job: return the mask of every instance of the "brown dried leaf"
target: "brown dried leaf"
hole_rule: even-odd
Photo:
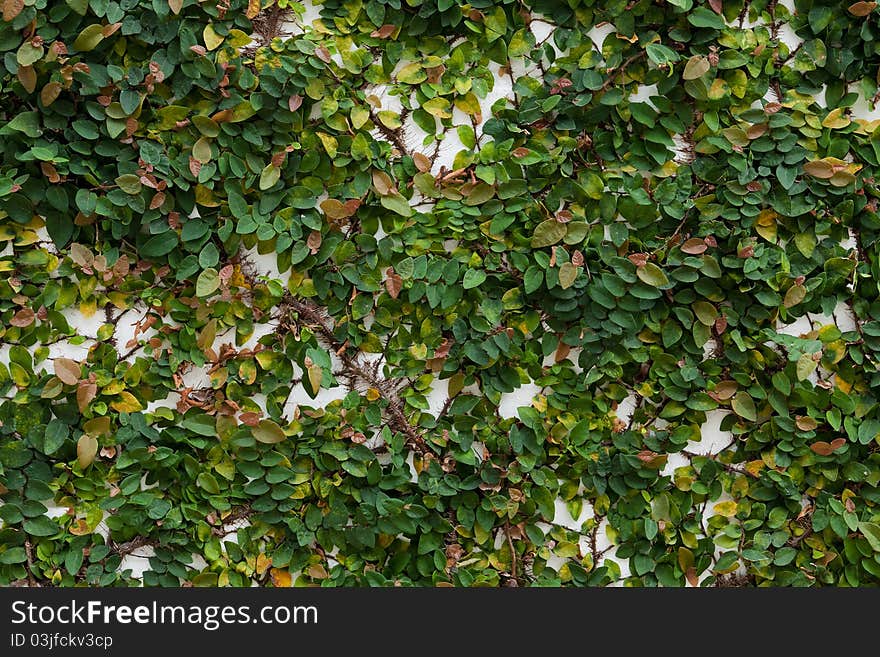
[[[49,162],[40,162],[40,167],[43,174],[48,179],[50,183],[56,183],[60,182],[61,178],[54,166]]]
[[[78,387],[76,396],[78,407],[81,413],[85,412],[91,402],[97,396],[97,384],[87,381],[80,381]]]
[[[316,254],[319,249],[321,245],[323,240],[321,232],[313,229],[310,233],[307,239],[307,245],[310,250],[312,255]]]
[[[27,65],[29,66],[20,66],[17,73],[17,78],[28,93],[33,93],[36,87],[37,79],[36,71],[33,66]]]
[[[402,278],[391,268],[386,269],[386,275],[385,286],[388,293],[393,299],[397,299],[402,288]]]
[[[74,385],[79,381],[81,374],[81,365],[77,362],[71,359],[65,358],[56,358],[54,362],[54,373],[65,385]]]
[[[421,153],[416,152],[412,156],[414,163],[419,171],[423,173],[430,171],[431,167],[431,163],[428,157]]]
[[[848,10],[851,15],[858,17],[864,17],[871,13],[877,6],[878,2],[873,2],[859,1],[849,6]]]
[[[303,98],[298,94],[293,94],[288,99],[288,106],[290,111],[293,112],[297,110],[301,106],[303,102]]]
[[[33,310],[29,308],[23,308],[13,315],[10,321],[10,324],[15,327],[24,328],[34,323],[35,319],[35,314]]]
[[[42,104],[46,107],[50,106],[58,97],[62,89],[61,83],[56,82],[48,82],[42,89],[40,93],[40,97]]]
[[[332,60],[331,55],[328,49],[324,46],[320,46],[315,49],[315,53],[318,58],[325,63],[330,63]]]
[[[24,0],[4,0],[2,8],[2,17],[3,21],[10,22],[20,14],[24,6]]]

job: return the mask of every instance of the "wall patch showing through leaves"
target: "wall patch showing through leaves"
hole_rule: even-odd
[[[299,585],[604,586],[858,586],[880,582],[880,255],[878,218],[880,13],[876,2],[637,0],[330,0],[315,6],[284,0],[1,0],[0,12],[0,585],[294,586]]]

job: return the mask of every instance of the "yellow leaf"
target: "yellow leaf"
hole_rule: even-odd
[[[223,42],[224,38],[217,34],[212,25],[208,23],[203,30],[203,37],[207,50],[213,50],[219,47]]]
[[[118,412],[125,412],[129,413],[139,411],[143,408],[138,400],[130,392],[124,391],[119,394],[121,399],[111,403],[111,407]]]
[[[714,511],[716,515],[720,515],[726,517],[733,517],[737,511],[737,503],[731,499],[730,501],[720,502],[714,506]]]
[[[286,588],[292,586],[292,577],[289,571],[275,568],[271,568],[270,573],[271,579],[274,587],[279,588]]]
[[[84,300],[80,304],[80,311],[84,317],[88,318],[94,315],[97,309],[97,305],[96,300],[93,296],[91,298]]]
[[[776,221],[777,215],[774,210],[764,209],[758,216],[755,223],[756,232],[765,239],[770,242],[775,243],[777,235],[777,225]]]
[[[263,553],[261,553],[257,556],[255,569],[257,574],[260,575],[264,574],[271,565],[272,561]]]
[[[258,15],[261,10],[261,5],[260,0],[248,0],[248,6],[246,12],[246,17],[249,19],[253,19]]]
[[[847,127],[851,122],[850,118],[844,114],[844,108],[836,108],[830,112],[822,122],[823,127],[835,129],[839,129]]]

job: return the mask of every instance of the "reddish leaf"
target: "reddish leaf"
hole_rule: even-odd
[[[76,398],[78,407],[81,413],[85,412],[91,401],[97,396],[97,385],[94,383],[86,381],[80,381],[78,386]]]
[[[810,449],[815,453],[822,456],[828,456],[835,450],[830,443],[823,441],[818,441],[810,444]]]
[[[390,24],[386,24],[375,30],[369,35],[374,38],[385,39],[389,38],[394,32],[397,28],[397,26]]]
[[[723,10],[722,0],[709,0],[709,4],[712,9],[718,14],[722,14]]]
[[[690,255],[699,255],[703,253],[707,250],[707,246],[704,240],[699,238],[691,238],[684,242],[680,247],[683,252]]]
[[[303,99],[299,94],[293,94],[288,99],[288,106],[290,111],[293,112],[295,111],[302,105]]]

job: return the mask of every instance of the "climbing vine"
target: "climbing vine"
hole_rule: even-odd
[[[328,0],[314,7],[288,0],[1,0],[0,36],[0,585],[439,586],[859,586],[880,582],[880,310],[879,121],[866,119],[879,100],[880,16],[876,2],[685,0]]]

